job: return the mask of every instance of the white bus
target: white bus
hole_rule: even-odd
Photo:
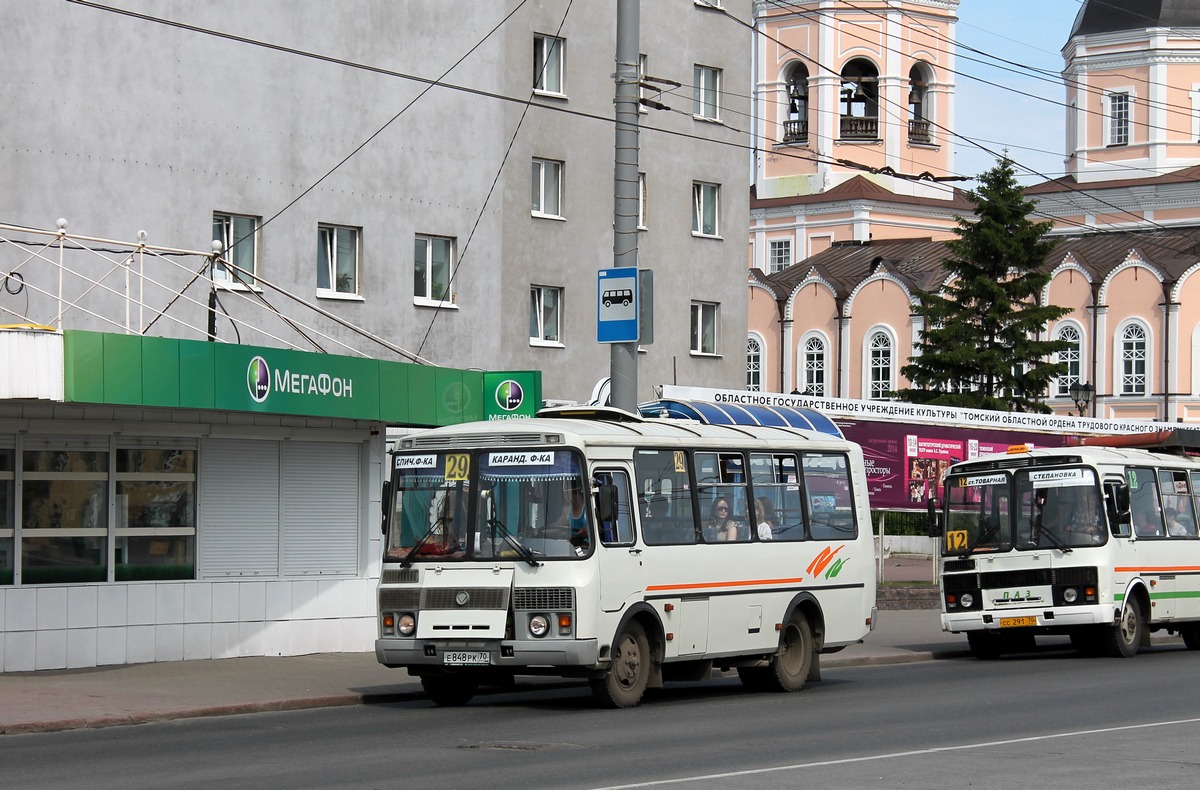
[[[602,705],[628,708],[666,680],[705,679],[714,667],[735,668],[746,687],[794,691],[819,678],[819,655],[859,642],[875,624],[874,552],[862,454],[857,446],[836,436],[789,428],[711,425],[674,419],[646,419],[611,408],[544,410],[538,417],[439,428],[404,437],[391,455],[392,476],[385,499],[385,553],[379,591],[378,662],[418,674],[428,695],[439,705],[465,704],[483,684],[508,684],[517,674],[587,678]],[[710,512],[729,516],[710,524]]]
[[[1084,653],[1132,657],[1155,630],[1181,634],[1188,649],[1200,649],[1200,545],[1196,515],[1200,502],[1200,462],[1179,452],[1104,445],[1144,443],[1137,437],[1085,438],[1081,446],[1042,450],[1014,447],[1008,453],[958,463],[947,470],[940,524],[935,520],[933,532],[942,534],[942,628],[947,632],[966,633],[971,651],[981,659],[1031,649],[1038,634],[1068,634],[1074,647]],[[1154,435],[1154,443],[1178,446],[1178,431]]]

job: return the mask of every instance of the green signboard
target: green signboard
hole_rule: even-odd
[[[371,420],[399,425],[438,426],[491,418],[491,414],[532,414],[540,402],[540,372],[491,373],[263,347],[69,330],[64,333],[65,401],[231,411]],[[496,401],[496,389],[504,389],[506,409]],[[494,376],[494,385],[484,381]]]
[[[534,416],[541,405],[541,378],[540,371],[517,371],[513,372],[488,372],[483,375],[483,407],[485,418],[490,421]]]

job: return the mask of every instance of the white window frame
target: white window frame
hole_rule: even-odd
[[[746,390],[753,392],[763,392],[764,388],[766,346],[762,337],[756,333],[749,333],[747,337]]]
[[[772,274],[782,271],[792,265],[793,260],[792,256],[793,240],[789,238],[784,239],[768,239],[768,266],[767,270],[768,274]],[[777,253],[782,250],[786,250],[786,255],[781,255]]]
[[[645,114],[648,113],[648,107],[642,103],[642,100],[647,98],[646,79],[648,64],[648,56],[642,52],[639,56],[637,73],[638,79],[638,94],[639,102],[638,107],[639,113]]]
[[[530,323],[531,333],[529,341],[530,346],[551,347],[564,348],[562,340],[562,317],[564,289],[556,286],[531,285],[530,292]],[[553,332],[553,337],[549,337],[550,333],[547,329],[545,299],[547,292],[552,292],[556,295],[557,306],[554,312],[554,318],[555,326]]]
[[[1200,142],[1200,85],[1194,84],[1189,93],[1192,111],[1191,116],[1191,137],[1193,141]]]
[[[456,307],[456,294],[454,288],[454,276],[456,261],[456,238],[429,234],[416,234],[414,238],[414,304],[444,307]],[[448,247],[446,292],[442,298],[434,297],[434,280],[432,276],[433,262],[433,253],[435,244],[443,244]],[[423,267],[425,275],[425,287],[423,293],[416,293],[416,270]],[[417,259],[417,246],[424,242],[424,261]]]
[[[318,275],[316,295],[322,298],[330,298],[363,301],[360,294],[361,282],[361,229],[357,227],[320,223],[318,227]],[[354,270],[352,290],[345,290],[338,287],[337,278],[337,255],[340,248],[339,240],[346,234],[352,234],[353,238]],[[323,248],[327,257],[325,274],[330,285],[323,288],[320,284],[321,265],[320,255]]]
[[[698,120],[721,122],[721,110],[720,106],[722,70],[718,68],[701,64],[695,64],[693,74],[693,117]]]
[[[563,197],[562,190],[563,183],[562,174],[564,163],[557,160],[534,158],[532,162],[531,181],[532,194],[531,213],[533,217],[556,219],[564,219],[562,212]],[[548,206],[548,184],[552,184],[554,189],[554,206]]]
[[[1083,347],[1083,331],[1077,323],[1070,321],[1059,323],[1055,330],[1055,340],[1066,340],[1074,344],[1073,348],[1058,353],[1056,361],[1067,364],[1067,372],[1057,378],[1055,393],[1057,397],[1070,397],[1070,389],[1071,385],[1082,381],[1082,362],[1084,358]],[[1065,337],[1069,332],[1074,337]]]
[[[719,303],[692,301],[691,306],[691,336],[690,353],[694,356],[719,356],[718,340],[719,334]],[[710,341],[706,349],[704,330],[706,326],[710,328],[709,335]]]
[[[865,334],[863,346],[863,400],[883,400],[888,398],[886,393],[896,391],[896,334],[886,327],[874,327]],[[881,364],[879,360],[880,352],[884,347],[878,343],[886,340],[886,362]]]
[[[1115,334],[1113,347],[1114,363],[1115,394],[1119,396],[1134,397],[1148,397],[1153,390],[1153,368],[1150,360],[1154,359],[1152,337],[1149,325],[1140,319],[1130,319],[1118,326]],[[1132,354],[1127,344],[1132,340],[1136,343],[1136,338],[1130,338],[1131,330],[1138,330],[1141,334],[1142,347],[1139,355],[1135,350]]]
[[[536,94],[559,96],[565,95],[565,39],[545,34],[536,34],[534,38],[534,81],[533,88]]]
[[[797,388],[801,393],[816,397],[826,397],[828,390],[828,365],[829,341],[822,333],[808,333],[802,338],[798,353],[798,363],[799,379]],[[820,372],[820,384],[816,382],[815,372]]]
[[[250,272],[249,276],[242,274],[237,277],[226,265],[219,263],[215,264],[212,274],[214,284],[219,288],[234,290],[259,289],[252,281],[258,273],[257,263],[259,256],[258,246],[261,217],[227,212],[213,212],[213,240],[223,243],[222,258],[243,270]],[[245,223],[252,224],[247,235]],[[239,245],[237,240],[245,238]],[[249,279],[250,283],[242,282]],[[239,229],[239,224],[244,226]]]
[[[720,238],[720,184],[696,181],[693,186],[692,235],[697,237],[714,238]],[[712,209],[713,221],[711,231],[705,228],[703,220],[710,202],[712,203]]]
[[[648,230],[647,207],[648,199],[646,173],[639,171],[638,178],[637,230]]]
[[[1134,98],[1131,91],[1123,90],[1114,90],[1106,93],[1104,97],[1105,107],[1105,145],[1112,147],[1129,145],[1132,141],[1132,126],[1131,121]],[[1123,100],[1118,102],[1118,96]]]

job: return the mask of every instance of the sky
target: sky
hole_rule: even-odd
[[[1060,75],[1064,64],[1061,52],[1081,4],[1080,0],[960,0],[956,37],[960,45],[956,70],[956,130],[961,137],[956,142],[954,170],[957,174],[974,176],[992,167],[1005,148],[1016,165],[1018,180],[1025,185],[1064,175],[1065,92]],[[988,58],[963,49],[964,45],[1010,61],[1047,70],[1052,81],[984,64],[968,58],[993,62]],[[961,138],[974,139],[995,153],[985,152]],[[1013,90],[1033,95],[1024,97]]]

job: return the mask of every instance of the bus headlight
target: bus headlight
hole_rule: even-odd
[[[403,613],[397,620],[397,632],[402,636],[407,637],[412,636],[415,631],[415,617],[409,613]]]
[[[544,615],[538,614],[531,617],[529,621],[529,630],[532,636],[536,638],[541,638],[546,636],[550,629],[550,624],[548,618]]]
[[[973,606],[974,600],[972,593],[963,593],[960,597],[960,604],[963,609],[969,609]]]
[[[1068,588],[1063,591],[1063,599],[1066,603],[1071,604],[1075,603],[1078,599],[1078,591],[1074,588]]]

